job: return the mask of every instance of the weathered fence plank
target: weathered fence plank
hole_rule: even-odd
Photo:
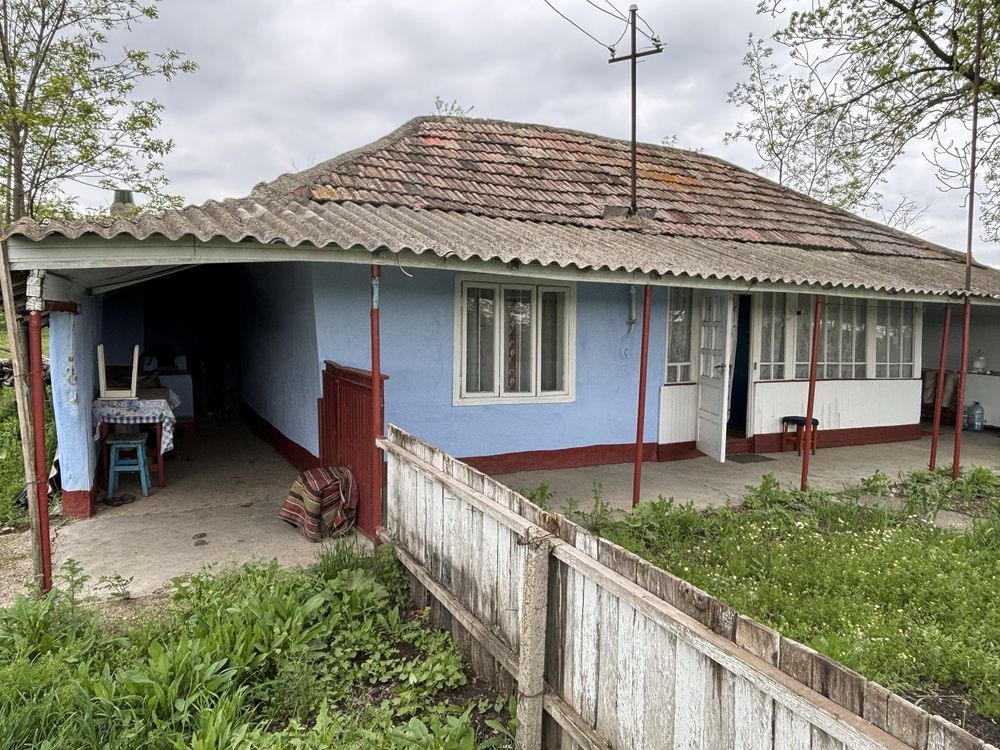
[[[518,748],[709,750],[982,750],[983,743],[938,717],[934,717],[831,660],[737,613],[706,593],[559,516],[545,512],[512,491],[431,446],[391,426],[388,438],[379,441],[389,461],[385,541],[395,539],[398,555],[412,578],[411,590],[418,602],[430,596],[434,621],[449,625],[476,672],[500,686],[517,687],[521,725],[517,738]]]

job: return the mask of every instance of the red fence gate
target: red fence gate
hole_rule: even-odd
[[[378,450],[373,442],[372,411],[372,371],[342,366],[326,360],[322,380],[322,396],[319,406],[319,442],[321,463],[325,466],[347,466],[355,476],[359,491],[357,525],[360,531],[372,539],[376,539],[376,527],[381,524],[382,509],[375,506],[374,498],[381,497],[375,490],[382,481],[381,471],[374,477],[374,453]],[[384,398],[380,408],[384,420]],[[383,382],[389,378],[383,374]]]

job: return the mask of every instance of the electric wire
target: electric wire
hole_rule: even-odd
[[[582,33],[605,49],[609,49],[609,46],[587,31],[557,8],[548,0],[543,0],[554,12]]]
[[[590,5],[599,11],[617,19],[628,21],[628,18],[621,14],[615,6],[609,2],[608,3],[615,12],[612,12],[600,6],[592,0],[584,0]]]
[[[604,1],[615,13],[604,9],[591,0],[584,0],[590,5],[599,11],[619,20],[624,20],[627,24],[619,36],[612,44],[606,44],[589,32],[560,10],[549,0],[543,0],[554,12],[590,39],[606,49],[610,50],[613,56],[617,46],[628,32],[630,20],[609,0]],[[636,13],[637,18],[639,18],[649,31],[648,33],[637,26],[636,31],[645,37],[656,47],[661,46],[661,42],[647,21]]]
[[[598,6],[591,0],[584,0],[589,4],[593,6],[602,12],[625,21],[629,23],[629,18],[610,0],[603,1],[612,9],[613,13],[606,10]],[[637,27],[637,31],[655,44],[658,38],[655,32],[646,20],[640,16],[637,11],[637,18],[641,19],[643,23],[649,31],[648,33]]]

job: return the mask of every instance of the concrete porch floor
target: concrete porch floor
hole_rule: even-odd
[[[179,436],[174,459],[166,462],[166,488],[154,488],[148,497],[143,497],[135,474],[124,478],[117,492],[135,494],[136,502],[114,508],[98,503],[95,517],[58,527],[53,550],[55,570],[69,557],[77,561],[89,576],[91,593],[102,594],[94,588],[100,576],[135,577],[129,589],[134,596],[149,594],[169,585],[173,577],[196,572],[208,564],[229,567],[253,560],[277,559],[281,565],[310,564],[322,546],[308,541],[276,514],[298,471],[283,457],[240,422],[207,422],[198,424],[197,435]]]
[[[672,497],[679,503],[691,502],[698,508],[723,505],[741,498],[747,485],[759,483],[764,474],[773,473],[783,485],[798,486],[802,459],[792,452],[766,454],[767,460],[754,463],[718,462],[706,457],[684,460],[643,464],[641,500],[654,499],[658,496]],[[810,485],[817,488],[836,489],[869,476],[880,470],[893,477],[904,471],[926,468],[929,456],[930,438],[926,436],[918,440],[884,444],[819,449],[810,464]],[[552,507],[557,510],[563,509],[572,500],[580,510],[588,511],[593,505],[595,484],[601,485],[604,501],[617,508],[628,509],[631,504],[633,464],[615,464],[571,469],[531,471],[499,475],[495,479],[516,490],[533,490],[546,481],[553,492]],[[962,466],[979,465],[1000,470],[1000,431],[987,431],[980,433],[963,433],[962,450]],[[942,433],[938,453],[938,466],[951,465],[953,446],[953,431]]]

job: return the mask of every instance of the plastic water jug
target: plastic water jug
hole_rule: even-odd
[[[977,373],[983,373],[987,372],[987,368],[986,357],[982,349],[978,349],[974,358],[972,370]]]
[[[985,423],[985,411],[983,406],[978,401],[973,403],[969,410],[969,428],[973,431],[978,432],[983,431]]]

